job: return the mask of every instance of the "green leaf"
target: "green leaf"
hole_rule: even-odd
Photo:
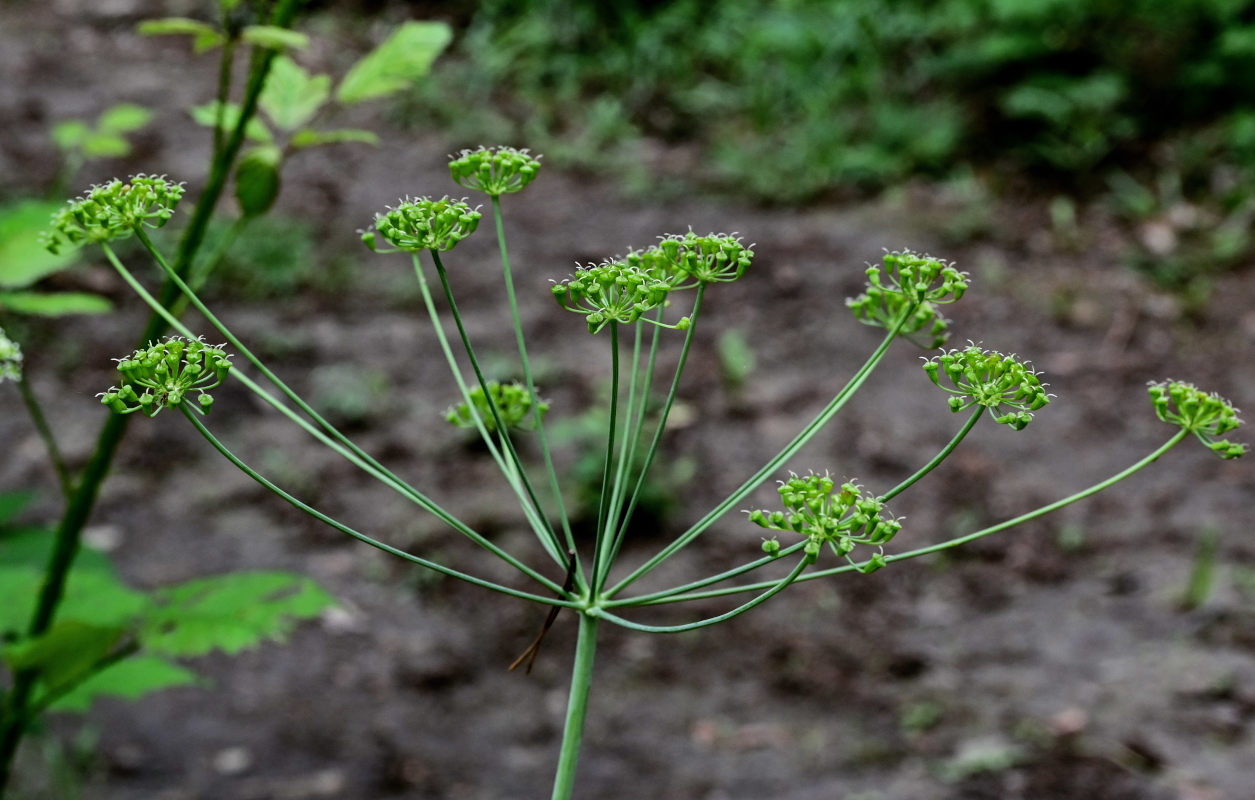
[[[278,50],[289,48],[296,49],[306,49],[310,43],[307,35],[281,27],[265,25],[252,25],[244,28],[240,36],[243,41],[256,46]]]
[[[330,94],[330,78],[325,75],[311,76],[291,59],[281,55],[275,58],[264,89],[258,103],[278,128],[288,131],[295,130],[309,121],[325,103]]]
[[[206,127],[214,127],[217,121],[218,101],[213,102],[193,107],[188,111],[196,123]],[[245,131],[246,137],[254,141],[270,144],[274,141],[273,135],[262,121],[253,116],[249,121]],[[224,109],[222,122],[225,131],[229,131],[234,129],[240,117],[240,108],[237,104],[228,103]]]
[[[141,22],[137,30],[142,35],[189,35],[193,37],[193,48],[196,53],[201,53],[223,44],[227,39],[220,31],[205,23],[190,18],[172,17]]]
[[[232,654],[257,645],[264,640],[283,640],[300,620],[316,616],[324,609],[334,604],[334,600],[311,580],[294,574],[275,572],[252,572],[231,574],[192,581],[160,591],[159,608],[146,619],[141,636],[145,650],[171,656],[200,656],[217,649]]]
[[[136,655],[121,661],[91,676],[49,706],[49,711],[74,712],[86,712],[98,696],[114,696],[132,700],[162,689],[178,686],[203,684],[203,680],[195,673],[177,664],[156,656]]]
[[[42,581],[42,572],[39,568],[27,565],[17,566],[5,564],[0,566],[0,635],[7,637],[16,637],[22,635],[28,623],[33,598],[38,594]]]
[[[118,157],[123,157],[131,153],[131,144],[122,136],[114,133],[94,132],[84,139],[81,143],[82,154],[86,159]]]
[[[41,201],[24,201],[13,205],[0,206],[0,287],[18,288],[28,286],[48,275],[70,266],[77,258],[77,252],[65,252],[59,255],[49,254],[41,240],[41,234],[48,228],[52,214],[61,209],[64,203]]]
[[[147,108],[136,104],[123,103],[111,107],[102,113],[97,124],[97,131],[121,134],[134,132],[141,129],[150,123],[154,113]]]
[[[328,131],[319,131],[311,129],[303,129],[294,133],[289,144],[296,149],[325,145],[349,142],[356,142],[374,145],[378,145],[380,141],[378,135],[371,131],[362,129],[340,129]]]
[[[114,310],[110,300],[98,295],[80,292],[43,293],[27,291],[0,292],[0,308],[14,313],[50,317],[85,314],[86,315],[104,314]]]
[[[87,124],[81,120],[74,119],[61,122],[52,126],[50,133],[52,140],[60,150],[69,151],[79,146],[81,142],[90,135],[91,130]]]
[[[94,666],[112,651],[125,632],[125,628],[93,625],[74,620],[60,620],[41,637],[5,647],[0,654],[13,670],[35,670],[47,690],[54,690],[67,686],[89,674]]]
[[[14,517],[33,502],[36,495],[31,491],[5,491],[0,493],[0,526],[4,526]]]
[[[432,22],[407,22],[377,47],[356,63],[345,76],[337,91],[336,97],[342,103],[348,105],[383,96],[405,89],[427,74],[433,62],[451,41],[452,34],[448,24]]]
[[[80,550],[68,579],[63,601],[58,611],[58,620],[74,620],[88,624],[111,627],[127,625],[142,614],[150,603],[147,596],[128,587],[119,581],[108,558],[98,551],[85,547]],[[54,540],[54,532],[44,529],[0,532],[0,635],[20,636],[26,631],[43,579],[43,575]]]

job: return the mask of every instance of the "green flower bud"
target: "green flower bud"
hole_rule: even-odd
[[[773,538],[774,539],[763,540],[762,547],[763,552],[772,557],[777,557],[781,549],[781,546],[778,540]]]
[[[155,416],[164,408],[180,405],[190,392],[197,392],[197,402],[189,407],[201,414],[207,413],[213,401],[208,392],[222,383],[231,368],[229,357],[220,347],[207,346],[201,339],[189,340],[178,337],[171,337],[142,350],[137,350],[130,356],[118,359],[118,371],[121,377],[121,388],[115,387],[100,395],[102,403],[117,413],[125,414],[141,411],[148,416]]]
[[[749,520],[763,528],[805,536],[808,542],[806,551],[810,560],[816,559],[824,544],[828,544],[839,557],[847,557],[858,544],[880,544],[888,540],[901,529],[901,523],[887,512],[881,499],[866,492],[854,481],[843,482],[839,487],[830,476],[811,473],[805,476],[792,475],[778,487],[779,500],[787,511],[756,510],[749,512]]]
[[[822,548],[821,542],[814,539],[807,541],[803,549],[806,556],[806,561],[811,564],[815,563]]]
[[[986,408],[996,422],[1022,431],[1033,419],[1032,413],[1050,403],[1050,397],[1031,366],[1015,357],[969,345],[966,349],[946,351],[923,364],[930,381],[950,394],[947,402],[952,411],[958,412],[976,405]],[[943,385],[939,377],[942,371],[953,388]]]
[[[437,201],[427,198],[405,199],[396,207],[376,216],[374,230],[363,231],[362,240],[372,251],[382,253],[399,252],[419,252],[425,250],[447,251],[474,232],[482,215],[463,201],[456,201],[446,196]],[[391,245],[391,249],[380,249],[377,237],[381,237]]]
[[[93,186],[80,198],[70,201],[67,206],[54,213],[51,222],[51,230],[44,234],[45,247],[52,253],[59,253],[63,248],[111,241],[128,237],[141,226],[160,228],[172,217],[174,210],[184,193],[183,185],[170,182],[163,176],[148,176],[138,173],[126,183],[116,179],[105,184]]]
[[[452,158],[449,166],[452,179],[465,188],[482,192],[493,197],[521,191],[536,177],[540,167],[539,156],[533,158],[526,149],[519,150],[509,147],[480,148],[476,150],[464,150],[456,157]]]
[[[882,553],[875,553],[872,557],[866,564],[861,567],[859,571],[866,575],[877,571],[887,565],[887,561]]]
[[[471,387],[470,394],[475,410],[486,430],[494,433],[497,429],[497,423],[492,411],[492,406],[496,407],[498,416],[507,429],[531,430],[535,428],[537,408],[542,418],[550,406],[544,401],[537,402],[526,386],[519,383],[502,384],[496,381],[487,381],[488,393],[486,397],[482,386]],[[470,407],[464,402],[447,410],[445,420],[458,427],[471,428],[475,426]]]
[[[1150,383],[1149,391],[1156,414],[1162,421],[1179,426],[1191,432],[1221,458],[1231,459],[1240,457],[1246,453],[1247,446],[1218,438],[1224,434],[1237,428],[1242,424],[1238,410],[1227,400],[1215,393],[1206,393],[1189,383],[1177,381],[1164,381]]]
[[[641,254],[640,258],[664,280],[677,288],[700,283],[729,282],[739,279],[747,270],[754,255],[753,250],[744,246],[736,234],[709,234],[701,237],[690,230],[686,234],[663,236],[659,244]]]
[[[936,306],[958,301],[968,288],[967,275],[945,262],[908,251],[886,253],[883,260],[884,268],[869,266],[866,272],[868,282],[865,291],[858,297],[847,299],[846,304],[863,324],[890,329],[907,314],[906,320],[899,329],[899,334],[925,347],[939,347],[946,340],[948,324]],[[926,333],[927,339],[916,339],[917,335]]]
[[[598,333],[607,323],[614,322],[629,324],[640,320],[644,314],[664,305],[670,286],[625,260],[615,260],[581,267],[577,274],[552,288],[555,298],[566,310],[585,315],[590,333]]]

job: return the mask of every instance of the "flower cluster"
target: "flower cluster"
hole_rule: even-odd
[[[180,337],[170,337],[118,360],[117,369],[122,379],[120,388],[114,387],[100,395],[102,403],[117,413],[124,414],[141,411],[151,418],[164,408],[181,405],[191,392],[197,392],[196,403],[188,405],[199,413],[206,413],[214,401],[208,392],[222,383],[231,368],[229,357],[221,348],[205,344],[200,338],[191,340]]]
[[[748,513],[750,521],[769,530],[798,533],[808,538],[803,549],[809,561],[814,562],[825,544],[838,556],[853,562],[849,555],[857,544],[883,546],[902,528],[900,520],[890,515],[881,500],[867,493],[855,482],[846,482],[838,486],[830,476],[813,474],[804,476],[793,475],[779,487],[779,492],[785,511],[754,510]],[[885,565],[883,554],[877,553],[862,569],[867,573]],[[780,544],[773,538],[764,542],[763,551],[773,555],[779,552]]]
[[[475,231],[482,215],[463,201],[456,201],[446,196],[438,200],[427,198],[405,199],[398,206],[378,215],[374,224],[374,230],[363,231],[362,240],[373,251],[378,253],[405,252],[419,252],[425,250],[448,251]],[[391,245],[391,249],[381,249],[377,241],[377,235]]]
[[[553,286],[553,292],[559,303],[568,310],[585,315],[590,333],[597,333],[610,322],[634,323],[646,313],[663,305],[673,288],[672,284],[624,261],[608,261],[597,265],[591,264],[580,269],[574,277]]]
[[[553,293],[560,304],[568,310],[585,315],[590,332],[595,334],[610,322],[634,323],[650,311],[664,306],[670,292],[691,288],[704,283],[733,281],[745,274],[754,252],[743,245],[735,234],[713,234],[699,236],[691,232],[661,237],[659,244],[643,250],[632,250],[624,257],[581,268],[574,276],[553,286]],[[682,317],[673,327],[686,330],[690,320]]]
[[[675,271],[682,280],[692,280],[692,284],[735,281],[744,275],[754,254],[752,250],[744,246],[735,234],[712,234],[700,236],[690,231],[684,234],[663,236],[656,247],[642,252],[654,256],[651,260]],[[676,288],[688,288],[681,285]]]
[[[938,347],[946,341],[948,323],[936,306],[958,301],[968,288],[967,274],[956,269],[952,264],[905,250],[887,253],[883,259],[884,268],[870,265],[867,271],[868,283],[863,293],[845,302],[859,320],[865,324],[890,329],[906,316],[899,333],[923,346]],[[914,338],[921,333],[927,334],[927,341]]]
[[[534,408],[538,409],[542,417],[549,409],[548,403],[536,399],[526,387],[517,382],[502,384],[496,381],[487,381],[487,396],[481,386],[475,386],[469,392],[476,412],[489,432],[495,432],[497,425],[491,409],[495,406],[501,421],[507,429],[529,429],[534,426],[535,420]],[[469,428],[474,426],[474,419],[469,405],[464,402],[447,410],[445,416],[448,422],[458,427]]]
[[[105,184],[91,187],[83,196],[71,201],[52,216],[51,230],[44,235],[45,246],[50,252],[59,253],[64,247],[74,247],[87,243],[100,243],[128,237],[141,226],[159,228],[166,224],[184,193],[183,185],[169,181],[163,176],[147,176],[140,173],[126,182],[116,179]]]
[[[0,329],[0,382],[7,380],[17,381],[21,379],[21,368],[23,356],[18,344],[8,338],[2,329]]]
[[[1155,411],[1160,420],[1177,425],[1193,433],[1218,456],[1225,459],[1241,457],[1246,451],[1245,445],[1220,439],[1220,436],[1239,427],[1242,423],[1234,406],[1218,394],[1204,392],[1190,383],[1170,380],[1150,383],[1149,390]]]
[[[503,194],[519,192],[535,178],[540,168],[539,156],[533,157],[526,148],[521,150],[503,146],[491,148],[479,148],[475,150],[464,150],[450,162],[450,173],[455,182],[467,189],[482,192],[492,197],[498,197]]]
[[[1049,404],[1050,398],[1031,366],[1018,360],[1014,355],[1006,355],[971,345],[961,350],[943,351],[941,355],[925,361],[923,367],[934,384],[951,394],[949,404],[952,411],[957,412],[979,405],[987,409],[996,422],[1009,425],[1016,430],[1023,430],[1032,420],[1032,413]],[[943,372],[954,388],[942,385],[939,375]]]

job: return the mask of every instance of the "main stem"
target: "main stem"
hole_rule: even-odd
[[[44,580],[26,635],[32,639],[44,634],[50,626],[63,596],[66,580],[79,549],[82,531],[94,507],[97,497],[126,429],[127,417],[111,413],[99,433],[92,456],[75,488],[56,532]],[[204,239],[204,234],[244,138],[245,125],[255,112],[275,51],[257,50],[251,69],[249,84],[241,106],[238,123],[229,140],[213,161],[208,181],[196,207],[191,222],[180,240],[176,269],[186,275]],[[29,717],[28,705],[38,675],[32,670],[23,670],[15,673],[13,685],[4,700],[5,719],[0,720],[0,799],[4,796],[12,771],[12,765]],[[281,0],[271,20],[274,26],[289,27],[300,5],[300,0]],[[165,328],[165,321],[155,314],[150,317],[140,340],[140,347],[159,336]],[[163,288],[163,306],[172,303],[178,289],[168,283]]]
[[[578,759],[582,741],[589,694],[591,688],[597,632],[598,618],[587,613],[580,613],[579,629],[561,751],[553,788],[552,800],[569,800],[572,796]]]

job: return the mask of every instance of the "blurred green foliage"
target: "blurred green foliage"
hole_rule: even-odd
[[[598,167],[630,160],[643,137],[696,143],[709,184],[771,202],[797,202],[834,189],[882,187],[910,175],[947,173],[957,163],[973,161],[1084,183],[1094,180],[1095,169],[1143,158],[1149,143],[1219,121],[1255,99],[1255,3],[1250,0],[887,0],[653,1],[588,3],[571,0],[488,0],[471,12],[457,8],[467,24],[450,57],[441,62],[404,109],[419,124],[430,126],[433,115],[464,139],[524,141],[551,156]],[[1242,148],[1236,137],[1225,149]]]

